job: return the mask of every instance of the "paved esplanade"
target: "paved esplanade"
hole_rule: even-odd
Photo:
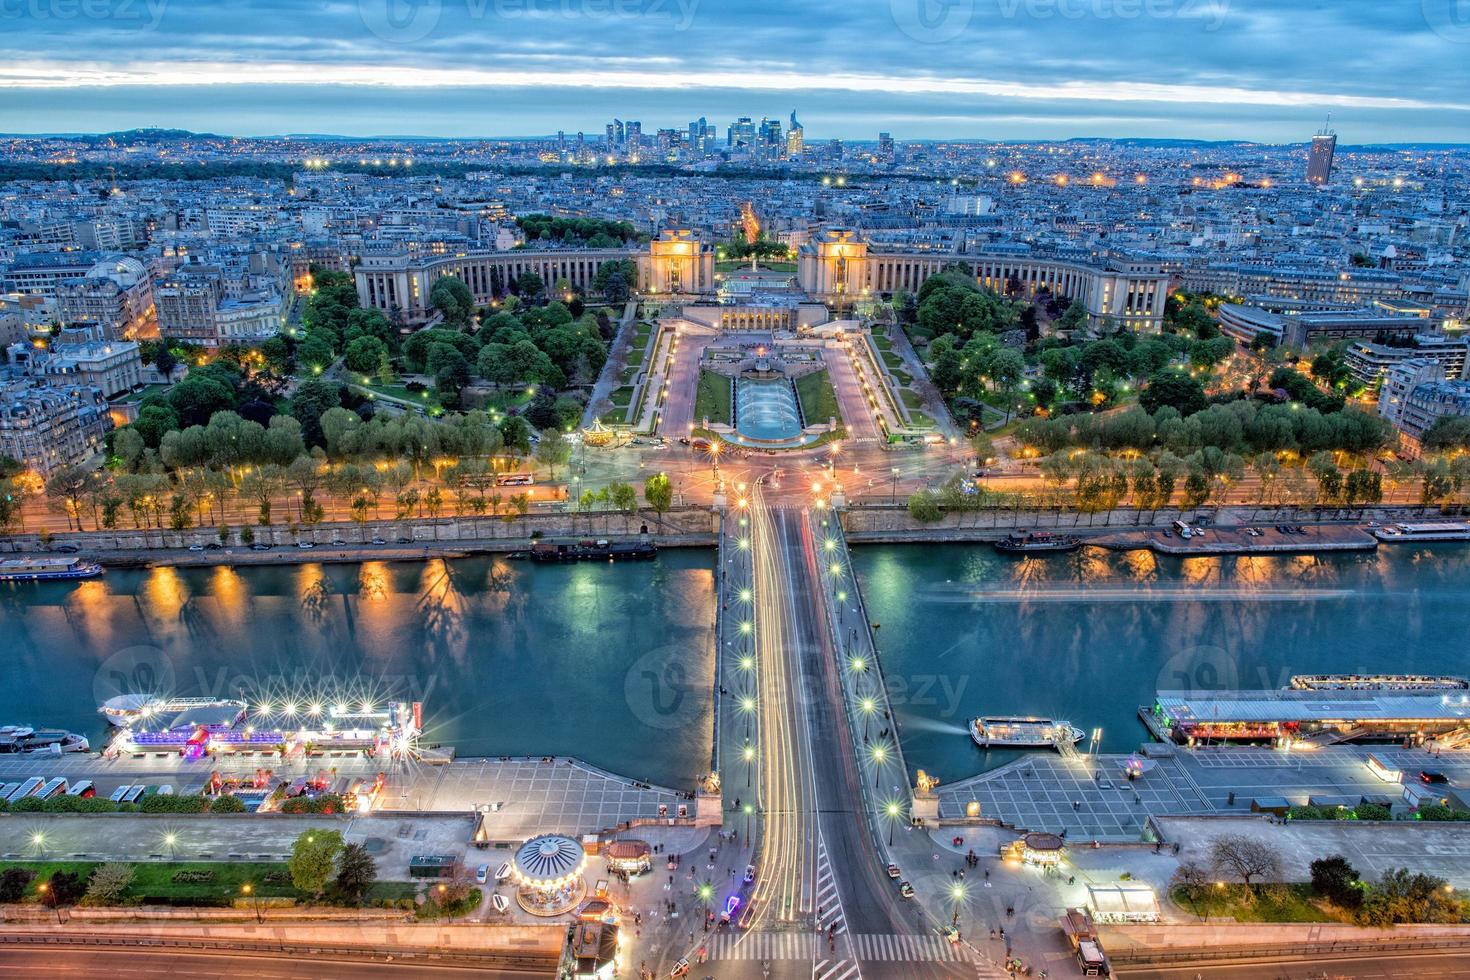
[[[949,945],[916,903],[903,899],[886,875],[875,801],[901,791],[905,778],[896,754],[876,759],[855,742],[844,704],[842,655],[834,642],[827,603],[835,598],[820,528],[824,511],[773,502],[758,479],[749,493],[745,527],[732,520],[736,549],[750,552],[750,666],[754,671],[754,746],[759,768],[757,873],[747,931],[723,929],[704,943],[711,960],[699,968],[719,977],[779,976],[784,977],[975,977],[978,969],[967,948]],[[727,799],[743,790],[745,773],[727,749],[724,775]],[[723,725],[740,715],[722,714]],[[739,579],[726,586],[738,594]]]

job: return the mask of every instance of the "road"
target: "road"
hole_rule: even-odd
[[[1298,960],[1250,963],[1153,966],[1127,966],[1115,968],[1114,975],[1121,980],[1338,980],[1345,977],[1354,980],[1421,980],[1428,977],[1452,979],[1470,977],[1470,957],[1463,954],[1436,954],[1423,955],[1391,955],[1354,958],[1316,957]]]
[[[13,978],[94,977],[120,977],[228,978],[234,980],[245,978],[296,978],[357,980],[365,976],[390,980],[418,977],[475,977],[484,980],[524,980],[531,977],[553,977],[554,964],[543,971],[520,971],[496,967],[478,968],[462,964],[443,965],[421,960],[387,962],[362,959],[335,960],[318,957],[217,953],[193,951],[168,952],[143,949],[85,949],[0,947],[0,974]]]
[[[868,815],[874,798],[902,794],[905,777],[894,764],[877,770],[860,761],[844,713],[838,661],[826,622],[824,569],[812,525],[822,512],[809,512],[790,498],[774,506],[764,486],[751,487],[749,512],[753,571],[755,649],[759,679],[758,732],[762,773],[762,834],[750,929],[712,944],[712,961],[699,968],[719,977],[748,977],[758,963],[764,976],[844,979],[854,977],[976,977],[976,967],[964,952],[949,946],[923,917],[916,903],[903,899],[884,871],[885,863]],[[872,798],[863,788],[877,780]]]

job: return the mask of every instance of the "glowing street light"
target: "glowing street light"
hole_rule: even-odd
[[[865,742],[868,740],[871,717],[877,711],[877,705],[876,701],[873,697],[869,696],[861,699],[859,703],[859,707],[864,716],[865,727],[864,732]]]
[[[887,759],[888,754],[886,746],[880,744],[872,747],[870,754],[874,766],[875,774],[875,789],[879,788],[883,766]]]
[[[888,844],[890,848],[893,846],[893,829],[902,814],[902,805],[896,800],[891,800],[884,803],[883,812],[889,823],[889,833]]]
[[[751,785],[751,768],[756,755],[756,751],[754,747],[747,742],[742,751],[742,756],[746,764],[747,772],[747,788],[749,789]]]

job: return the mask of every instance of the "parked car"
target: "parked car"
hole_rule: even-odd
[[[271,545],[264,543],[255,543],[250,546],[252,551],[266,551],[271,550]]]
[[[304,550],[312,549],[316,546],[313,542],[307,541],[302,541],[297,544],[297,548]]]
[[[480,864],[476,870],[475,877],[477,884],[487,884],[490,869],[488,864]]]
[[[190,552],[201,552],[204,550],[204,546],[200,544],[192,544],[187,547]]]
[[[80,547],[73,544],[62,544],[54,547],[54,552],[72,554],[80,552]]]
[[[906,899],[910,899],[914,898],[914,891],[911,884],[905,880],[900,882],[899,888],[899,892],[902,897]]]
[[[1448,782],[1448,778],[1444,773],[1434,770],[1422,770],[1419,774],[1420,780],[1427,784],[1443,784]]]
[[[896,880],[901,878],[901,871],[898,865],[894,864],[888,864],[886,870],[889,878]]]
[[[372,545],[377,545],[381,546],[387,544],[386,540],[380,537],[374,537],[370,540]]]

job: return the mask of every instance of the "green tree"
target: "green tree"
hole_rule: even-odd
[[[353,842],[344,846],[338,859],[336,884],[344,899],[359,905],[377,880],[377,865],[363,844]]]
[[[0,902],[7,903],[15,903],[21,901],[30,883],[35,877],[35,872],[25,868],[15,867],[9,867],[0,872]]]
[[[430,304],[443,315],[445,324],[456,329],[462,329],[469,326],[475,310],[474,295],[459,276],[448,275],[440,278],[432,286],[429,297]]]
[[[572,445],[557,428],[548,428],[541,433],[540,440],[536,447],[535,454],[537,460],[549,467],[552,478],[554,481],[557,467],[566,464],[570,457]]]
[[[1146,387],[1140,392],[1139,404],[1151,414],[1155,414],[1162,407],[1172,407],[1185,417],[1204,410],[1207,406],[1204,390],[1199,381],[1185,372],[1165,370],[1150,375]]]
[[[644,497],[649,507],[659,514],[663,514],[671,508],[673,500],[673,487],[668,475],[664,473],[658,473],[647,478],[644,487]]]
[[[126,890],[131,884],[134,878],[134,870],[131,864],[119,862],[109,862],[99,866],[92,872],[87,885],[85,898],[88,905],[106,906],[118,904]]]
[[[1363,894],[1358,873],[1346,859],[1338,854],[1329,857],[1312,861],[1310,865],[1310,881],[1316,891],[1338,905],[1348,908],[1355,908],[1362,904]]]
[[[378,371],[382,361],[388,354],[387,345],[375,336],[362,336],[348,343],[344,351],[344,364],[349,370],[362,375],[370,375]]]
[[[294,887],[319,898],[334,870],[335,857],[345,847],[340,831],[315,829],[299,834],[294,843],[288,865]]]

